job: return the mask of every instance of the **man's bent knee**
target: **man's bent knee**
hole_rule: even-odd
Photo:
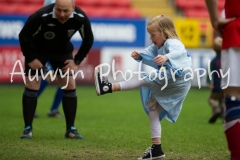
[[[34,90],[39,90],[40,85],[41,81],[41,77],[38,77],[38,79],[29,79],[29,77],[26,77],[26,88]]]

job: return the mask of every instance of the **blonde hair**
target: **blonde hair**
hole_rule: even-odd
[[[221,53],[222,42],[222,38],[220,37],[216,37],[214,40],[213,45],[213,49],[216,53],[216,54],[220,55]]]
[[[175,27],[172,20],[168,17],[163,15],[158,15],[160,16],[157,16],[153,18],[148,22],[147,27],[147,31],[150,33],[157,31],[160,31],[162,34],[163,39],[165,40],[169,38],[175,38],[179,39],[179,38],[176,31]]]

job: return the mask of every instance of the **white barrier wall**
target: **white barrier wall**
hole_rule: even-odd
[[[117,48],[105,47],[107,48],[102,48],[100,52],[101,53],[100,58],[100,63],[103,69],[103,73],[105,74],[109,74],[109,81],[114,82],[120,81],[125,79],[129,79],[131,76],[137,78],[139,70],[140,67],[143,67],[145,71],[149,73],[152,69],[153,68],[143,65],[144,66],[139,66],[139,63],[132,59],[131,56],[132,51],[136,50],[137,51],[141,51],[145,48]],[[206,78],[208,70],[208,64],[215,55],[214,51],[210,49],[188,49],[189,52],[192,58],[192,64],[193,62],[192,70],[194,74],[194,77],[192,81],[192,86],[195,86],[200,88],[206,86]],[[115,77],[113,76],[116,75]]]
[[[94,84],[93,76],[94,66],[101,65],[103,69],[103,73],[106,74],[107,72],[110,74],[109,79],[112,82],[123,81],[121,80],[132,78],[136,78],[140,75],[139,71],[143,68],[145,72],[149,73],[153,68],[149,67],[145,65],[140,65],[140,63],[132,59],[131,56],[132,51],[136,50],[137,51],[141,51],[145,48],[136,48],[130,47],[132,48],[112,47],[106,47],[99,49],[95,50],[91,50],[88,56],[78,68],[84,73],[84,78],[80,78],[77,82],[82,83]],[[200,88],[206,85],[206,78],[208,70],[208,64],[215,54],[211,49],[188,49],[189,52],[192,58],[193,65],[192,70],[194,74],[194,77],[192,81],[192,85]],[[11,73],[15,64],[17,60],[20,60],[23,65],[24,58],[19,47],[14,48],[10,47],[8,48],[0,48],[0,82],[11,83]],[[14,80],[13,83],[22,82],[22,77],[20,76],[14,75],[12,79]],[[14,71],[15,72],[20,71],[18,66]]]

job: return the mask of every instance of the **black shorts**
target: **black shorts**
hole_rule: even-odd
[[[49,62],[52,66],[54,70],[54,71],[58,71],[57,74],[58,75],[60,75],[59,69],[61,69],[67,64],[64,64],[65,61],[71,59],[73,59],[73,57],[72,53],[68,53],[70,54],[60,55],[52,55],[38,54],[36,59],[38,59],[43,65],[44,67],[46,63]],[[37,70],[32,70],[29,66],[27,61],[25,59],[25,68],[24,72],[26,76],[31,75],[31,76],[35,76]],[[41,74],[41,70],[43,70],[42,72],[44,73],[44,71],[45,70],[42,69],[38,70],[38,72],[39,77]]]

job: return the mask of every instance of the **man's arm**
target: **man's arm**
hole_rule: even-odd
[[[218,8],[217,4],[218,6],[217,0],[205,0],[206,5],[209,13],[210,14],[210,18],[213,28],[215,28],[216,30],[217,24],[219,15],[218,17]]]
[[[212,26],[217,32],[221,34],[223,31],[223,26],[232,21],[235,20],[235,17],[231,18],[226,18],[228,19],[223,18],[218,15],[218,0],[205,0],[206,5],[209,13],[210,14],[210,18]]]
[[[79,30],[80,36],[81,34],[82,40],[83,40],[80,48],[74,58],[74,60],[76,64],[80,64],[82,61],[86,56],[91,48],[93,44],[94,39],[93,34],[91,27],[90,21],[89,20],[87,16],[85,14],[84,17],[85,15],[84,19],[84,23],[80,29]]]
[[[36,15],[37,14],[34,14],[30,16],[22,29],[19,34],[19,38],[21,50],[22,50],[23,54],[28,62],[29,62],[33,61],[36,57],[34,52],[33,52],[31,48],[35,46],[32,40],[32,37],[38,33],[41,29],[41,23],[38,19]]]

